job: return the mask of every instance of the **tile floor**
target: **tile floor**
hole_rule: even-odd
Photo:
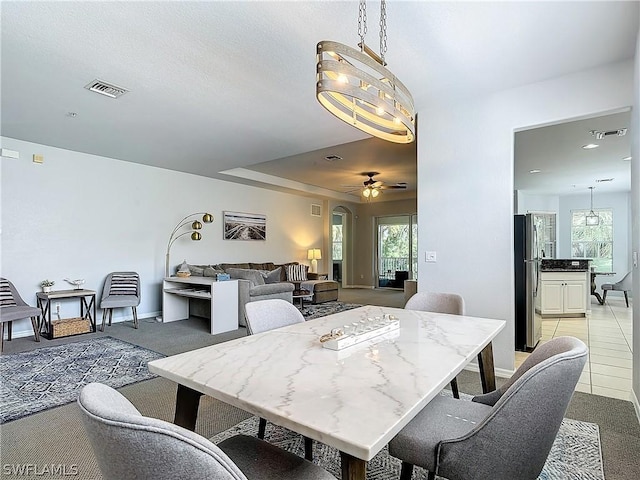
[[[608,295],[605,305],[599,305],[595,297],[591,297],[591,315],[586,318],[544,318],[542,326],[543,336],[541,342],[547,341],[554,337],[567,335],[579,338],[585,342],[589,348],[589,358],[576,388],[577,391],[589,393],[626,400],[630,400],[632,364],[632,300],[628,309],[626,307],[623,295]],[[516,352],[516,369],[529,353]]]

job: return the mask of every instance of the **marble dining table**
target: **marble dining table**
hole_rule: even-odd
[[[485,391],[496,389],[493,367],[492,341],[506,325],[502,320],[424,312],[377,306],[365,306],[305,322],[148,362],[149,371],[178,383],[174,423],[194,431],[201,394],[208,395],[339,450],[341,454],[342,480],[363,480],[366,475],[366,464],[473,359],[477,357]],[[383,315],[392,316],[399,320],[399,329],[341,350],[324,349],[318,338],[334,329]]]

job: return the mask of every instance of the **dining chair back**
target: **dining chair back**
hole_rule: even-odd
[[[150,479],[161,480],[189,479],[194,480],[244,480],[251,479],[278,480],[336,480],[323,469],[295,455],[268,443],[246,435],[238,435],[227,439],[216,445],[200,435],[173,424],[157,419],[144,416],[119,392],[103,384],[90,383],[81,390],[78,401],[84,425],[104,480]]]
[[[418,292],[409,298],[405,305],[404,309],[457,315],[465,315],[465,310],[464,300],[461,295],[450,293],[423,292]],[[454,398],[459,398],[459,390],[456,377],[449,384],[450,385]]]
[[[404,309],[459,315],[465,315],[465,310],[464,300],[460,295],[451,293],[422,292],[418,292],[409,299],[405,305]]]
[[[629,271],[621,280],[615,283],[607,283],[602,285],[601,287],[603,291],[603,304],[606,300],[608,291],[622,291],[624,294],[627,309],[629,306],[628,293],[632,288],[632,275]]]
[[[0,278],[0,354],[3,350],[4,334],[4,326],[7,322],[7,338],[10,342],[12,338],[12,324],[14,320],[19,320],[25,318],[30,318],[34,334],[35,341],[40,342],[40,330],[42,312],[40,308],[29,306],[22,298],[12,282],[5,278]]]
[[[403,461],[401,479],[409,479],[414,464],[429,470],[429,478],[433,479],[436,474],[450,480],[477,480],[491,478],[533,480],[538,477],[544,466],[587,358],[587,348],[581,340],[571,337],[557,337],[537,347],[506,384],[494,392],[474,397],[472,401],[458,400],[440,395],[430,402],[389,444],[389,453]]]
[[[303,323],[305,320],[301,312],[291,303],[281,299],[266,299],[247,303],[245,306],[247,329],[249,335],[256,334],[294,324],[299,323]]]

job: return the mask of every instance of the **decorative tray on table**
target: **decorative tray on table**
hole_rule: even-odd
[[[341,328],[334,328],[331,332],[320,337],[320,341],[323,347],[333,350],[341,350],[396,330],[400,329],[400,322],[395,316],[386,314],[382,317],[369,318],[345,326]]]

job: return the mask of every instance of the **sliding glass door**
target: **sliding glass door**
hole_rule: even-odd
[[[376,217],[377,233],[377,287],[403,288],[405,279],[417,279],[417,215],[397,215],[399,216]]]

